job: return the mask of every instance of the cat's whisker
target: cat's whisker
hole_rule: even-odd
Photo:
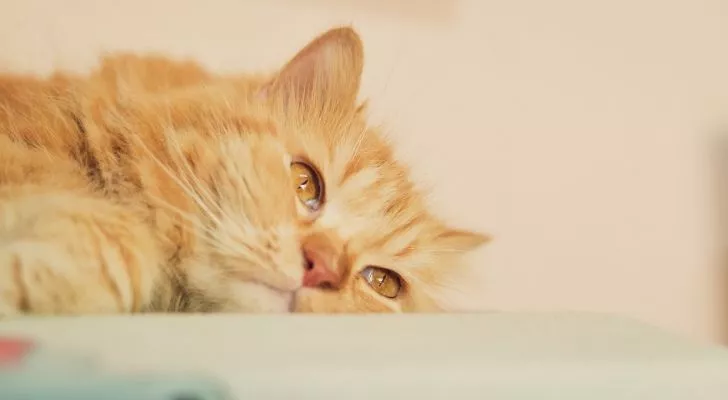
[[[198,229],[204,232],[209,233],[213,232],[210,228],[206,227],[194,214],[184,211],[160,198],[155,196],[151,196],[151,200],[155,202],[160,206],[172,212],[181,217],[193,225]]]
[[[214,208],[224,221],[235,221],[223,207],[215,201],[212,194],[201,182],[197,177],[188,161],[185,158],[180,145],[173,134],[167,136],[174,144],[174,148],[180,161],[174,161],[179,170],[181,163],[184,172],[181,178],[189,185],[194,192],[202,197],[201,201],[205,201]],[[231,224],[226,228],[235,230],[235,233],[241,237],[246,237],[247,233],[245,227],[239,224]],[[218,226],[221,221],[217,220]],[[212,212],[209,210],[208,215]]]
[[[221,221],[212,211],[197,192],[188,185],[192,184],[186,179],[174,174],[169,167],[163,163],[153,154],[149,154],[152,159],[182,188],[189,197],[193,199],[200,209],[219,226],[223,225]],[[212,230],[199,222],[199,218],[192,216],[188,213],[170,204],[165,204],[179,215],[185,218],[193,224],[200,230],[208,235],[204,238],[210,245],[213,245],[219,249],[228,251],[232,254],[241,254],[240,250],[229,244],[223,243],[217,239]],[[245,232],[244,228],[237,224],[229,224],[230,228],[235,228],[240,237],[245,237]],[[227,217],[227,213],[218,205],[214,203],[224,217]],[[143,143],[141,143],[142,147],[146,152],[150,153],[152,151]],[[232,221],[228,216],[227,220]],[[187,168],[191,169],[188,164]],[[260,262],[259,259],[254,261]]]
[[[206,234],[208,235],[202,235],[201,239],[219,254],[233,257],[240,258],[249,263],[257,265],[265,265],[266,263],[265,257],[263,257],[255,251],[257,250],[243,241],[228,240],[232,243],[223,242],[218,236],[211,233]]]
[[[220,219],[214,218],[217,214],[224,220],[229,221],[234,221],[226,211],[214,200],[214,196],[202,183],[195,173],[184,155],[180,144],[173,133],[165,136],[174,144],[174,149],[176,153],[176,161],[173,157],[173,162],[175,163],[178,170],[182,169],[180,176],[188,186],[199,198],[198,200],[208,207],[200,206],[206,214],[213,219],[220,225]],[[227,229],[234,228],[241,237],[245,237],[246,233],[242,226],[235,224],[231,224]],[[210,208],[211,207],[218,213],[214,215]]]
[[[246,256],[248,261],[255,263],[259,265],[265,265],[269,259],[264,252],[242,240],[236,241],[233,237],[229,240],[235,243],[228,245],[231,246],[238,246],[236,247],[230,247],[231,251],[230,255],[238,256],[242,254]],[[245,251],[241,251],[242,247]]]
[[[228,251],[232,253],[239,253],[240,251],[229,245],[224,243],[218,239],[213,230],[206,226],[194,215],[188,212],[184,211],[173,205],[157,197],[152,197],[152,200],[158,203],[159,205],[176,214],[184,219],[195,227],[201,235],[197,236],[197,238],[204,240],[207,244],[215,247],[215,248]]]
[[[352,152],[352,158],[358,159],[361,146],[366,136],[367,130],[366,128],[362,128],[362,129],[357,136]]]
[[[167,133],[166,138],[174,144],[174,149],[179,160],[174,162],[179,169],[181,163],[185,171],[184,177],[186,182],[191,185],[195,192],[201,195],[208,204],[214,206],[217,211],[221,214],[223,218],[228,218],[224,211],[214,199],[213,195],[201,182],[195,173],[184,155],[181,146],[174,133]],[[188,176],[191,179],[187,179]]]
[[[189,198],[193,200],[198,207],[212,220],[219,225],[221,225],[220,219],[212,212],[207,204],[201,199],[199,195],[175,174],[168,165],[159,160],[142,140],[136,135],[131,135],[152,160],[156,162],[161,169],[182,189]]]

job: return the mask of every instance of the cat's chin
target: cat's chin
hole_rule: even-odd
[[[304,287],[302,287],[292,293],[287,312],[290,313],[313,313],[320,312],[314,304],[316,299],[321,299],[317,294],[319,289]]]
[[[306,311],[301,309],[302,300],[305,300],[306,293],[309,289],[303,287],[292,292],[288,306],[287,313],[301,313]]]
[[[301,298],[301,296],[305,294],[306,288],[302,288],[304,287],[298,289],[291,292],[290,291],[290,295],[285,313],[296,313],[301,312],[299,309]]]
[[[289,313],[294,309],[295,305],[296,290],[283,290],[272,287],[268,285],[249,281],[240,281],[238,282],[228,282],[225,291],[227,295],[221,297],[219,292],[216,293],[210,292],[210,297],[220,299],[212,302],[218,304],[217,310],[222,312],[245,313]]]

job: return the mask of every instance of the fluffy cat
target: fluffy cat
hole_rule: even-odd
[[[148,56],[118,55],[104,58],[99,68],[86,77],[59,73],[47,79],[16,76],[0,76],[0,317],[21,314],[66,314],[158,312],[416,312],[448,309],[447,289],[456,289],[461,255],[485,243],[487,236],[449,227],[426,209],[422,195],[412,186],[406,167],[399,162],[382,136],[366,124],[364,106],[356,102],[364,59],[360,39],[351,28],[335,28],[316,38],[274,75],[219,76],[206,71],[195,64]]]

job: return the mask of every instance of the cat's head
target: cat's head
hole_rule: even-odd
[[[364,106],[356,103],[364,59],[361,42],[355,31],[345,28],[330,30],[310,43],[278,72],[264,79],[249,77],[237,78],[235,95],[211,83],[191,96],[178,95],[169,118],[172,126],[166,126],[167,146],[180,148],[184,166],[173,167],[183,194],[193,199],[196,218],[194,248],[184,267],[192,298],[213,309],[253,312],[416,312],[448,309],[448,297],[461,283],[461,256],[486,242],[486,235],[450,227],[427,210],[423,197],[413,186],[406,167],[396,159],[390,147],[378,131],[367,125]]]

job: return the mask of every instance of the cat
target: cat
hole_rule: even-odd
[[[270,74],[217,75],[194,63],[152,55],[116,54],[105,56],[89,75],[58,73],[46,78],[14,75],[0,76],[0,316],[159,312],[330,313],[424,312],[452,310],[447,293],[458,290],[458,279],[468,270],[461,257],[487,242],[487,235],[451,227],[428,210],[424,197],[413,185],[407,167],[397,160],[384,136],[366,123],[366,104],[357,101],[364,59],[362,42],[352,27],[336,27],[316,37],[279,70]]]

